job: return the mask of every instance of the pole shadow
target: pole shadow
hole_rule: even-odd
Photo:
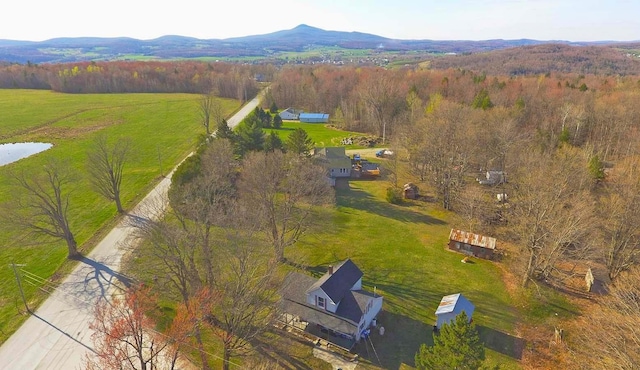
[[[36,312],[32,312],[32,315],[42,321],[46,324],[58,331],[70,339],[84,347],[88,350],[95,354],[96,353],[94,349],[88,346],[72,336],[63,330],[56,326],[51,323],[35,313]]]

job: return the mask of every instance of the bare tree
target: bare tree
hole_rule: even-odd
[[[459,105],[443,102],[434,110],[403,134],[403,143],[409,154],[409,158],[412,163],[412,171],[423,180],[429,180],[436,191],[445,209],[451,209],[458,193],[463,186],[463,176],[467,167],[469,154],[465,127],[470,117],[468,110]]]
[[[308,158],[285,154],[276,151],[267,153],[261,152],[251,152],[245,159],[239,183],[240,199],[246,209],[252,209],[255,220],[273,247],[276,259],[281,262],[286,259],[284,253],[286,248],[295,244],[299,239],[318,219],[314,218],[314,208],[321,205],[332,204],[333,191],[325,177],[325,169],[315,164]]]
[[[622,272],[613,284],[609,286],[609,293],[597,300],[598,305],[589,310],[579,321],[575,328],[575,338],[572,342],[573,346],[574,360],[582,368],[592,368],[630,370],[637,369],[640,362],[640,332],[637,327],[640,320],[640,270],[635,266],[626,271]]]
[[[533,157],[529,162],[521,163],[522,169],[514,178],[513,193],[510,202],[509,222],[523,249],[524,265],[522,284],[525,287],[530,280],[549,280],[554,273],[559,273],[558,267],[562,261],[574,264],[588,257],[592,240],[593,204],[589,193],[588,176],[586,172],[586,161],[570,149],[560,151],[554,155],[545,157],[539,154]]]
[[[203,253],[201,241],[201,225],[187,221],[178,214],[173,214],[165,219],[158,221],[148,221],[136,224],[141,238],[151,244],[151,248],[143,248],[140,257],[146,261],[145,267],[154,272],[155,285],[170,297],[175,291],[188,310],[192,309],[191,300],[206,287],[206,276],[211,276],[213,272],[208,271],[199,263],[200,257]],[[205,352],[201,332],[200,321],[195,321],[193,327],[193,335],[196,340],[200,355],[203,369],[209,369],[207,352]],[[194,316],[197,312],[191,312]]]
[[[56,161],[51,161],[43,166],[41,173],[32,174],[20,173],[12,174],[18,196],[14,201],[9,203],[8,208],[3,214],[6,224],[30,231],[36,235],[64,240],[68,249],[68,258],[74,258],[78,256],[77,244],[69,222],[69,192],[68,187],[73,181],[70,170]]]
[[[368,115],[375,126],[376,130],[383,140],[383,144],[385,143],[391,126],[406,108],[406,103],[401,93],[398,82],[387,72],[381,70],[376,72],[376,77],[369,76],[369,79],[365,81],[360,94],[360,98],[363,103]]]
[[[225,234],[226,245],[216,257],[219,264],[219,273],[214,286],[215,300],[215,304],[210,310],[209,323],[214,335],[222,341],[223,347],[223,369],[229,369],[232,357],[244,356],[252,352],[256,340],[269,328],[276,318],[278,313],[278,291],[281,281],[278,271],[278,263],[264,247],[258,243],[250,230],[251,225],[231,232],[227,230]]]
[[[177,329],[175,325],[171,331],[173,335],[178,334],[178,338],[173,338],[162,335],[154,330],[155,324],[147,315],[157,308],[156,297],[151,293],[149,288],[137,287],[128,290],[123,297],[114,297],[111,303],[103,299],[96,305],[94,318],[89,327],[94,331],[92,338],[94,345],[95,355],[88,355],[85,359],[85,366],[89,369],[115,370],[128,369],[143,370],[164,369],[171,370],[176,369],[179,354],[176,340],[183,339],[188,331],[185,327]],[[185,323],[178,319],[177,323]]]
[[[198,105],[201,122],[205,129],[207,136],[212,135],[211,126],[216,127],[221,122],[224,117],[223,107],[217,96],[217,92],[213,91],[202,95],[201,94]]]
[[[640,262],[640,211],[640,180],[638,180],[638,163],[632,159],[619,164],[608,182],[607,194],[601,201],[599,214],[603,216],[602,232],[604,249],[604,255],[609,277],[613,280],[623,271]]]
[[[119,139],[111,145],[108,143],[107,136],[103,135],[99,135],[96,139],[92,148],[88,153],[88,168],[89,178],[94,189],[100,194],[106,198],[115,202],[118,213],[124,213],[120,198],[123,173],[124,168],[130,154],[130,140],[126,139]]]

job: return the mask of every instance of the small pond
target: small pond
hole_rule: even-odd
[[[52,144],[48,143],[26,142],[24,143],[16,143],[0,144],[0,166],[2,166],[14,162],[18,160],[46,150],[52,147]]]

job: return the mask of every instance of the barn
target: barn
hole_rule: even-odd
[[[472,319],[472,315],[475,309],[473,304],[460,293],[456,294],[448,295],[443,297],[435,313],[436,317],[436,328],[440,329],[443,324],[446,324],[455,319],[455,317],[464,311],[470,322]]]
[[[450,250],[456,251],[467,255],[487,259],[491,259],[493,258],[496,245],[496,240],[495,238],[473,233],[455,229],[451,229],[448,246]]]
[[[311,123],[327,123],[329,120],[329,114],[321,113],[301,113],[300,112],[299,117],[300,122]]]

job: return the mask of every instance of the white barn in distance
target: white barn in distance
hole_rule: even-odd
[[[440,329],[442,325],[450,323],[450,321],[455,320],[456,316],[464,311],[470,322],[475,308],[473,304],[458,292],[457,294],[448,295],[443,297],[435,313],[436,317],[436,325],[437,329]]]

